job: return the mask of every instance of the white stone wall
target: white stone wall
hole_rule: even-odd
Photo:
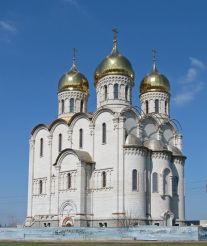
[[[160,92],[148,92],[141,95],[140,94],[140,99],[142,114],[143,115],[147,114],[146,103],[147,100],[148,102],[148,113],[155,113],[155,100],[158,100],[158,113],[162,114],[164,116],[169,116],[170,114],[170,104],[169,106],[170,100],[170,96],[168,93]]]
[[[170,203],[172,195],[172,177],[173,175],[171,170],[170,163],[171,154],[168,152],[161,152],[157,151],[152,153],[151,159],[152,163],[151,180],[152,180],[153,173],[157,173],[158,175],[158,192],[153,192],[153,182],[151,182],[151,215],[152,219],[156,219],[158,220],[162,218],[161,216],[167,211],[171,211],[171,205]],[[164,188],[166,185],[164,181],[164,172],[166,169],[169,170],[169,174],[167,178],[168,185],[168,189],[166,193]]]
[[[47,127],[42,124],[34,130],[30,140],[29,174],[28,195],[28,218],[39,216],[45,219],[48,215],[56,217],[61,227],[64,222],[65,217],[69,216],[78,225],[87,226],[85,221],[82,225],[81,221],[88,220],[98,226],[98,222],[107,222],[115,220],[124,214],[132,216],[138,220],[144,220],[150,217],[154,222],[163,220],[166,213],[173,213],[175,218],[181,221],[185,219],[184,210],[184,157],[173,157],[170,151],[155,151],[139,146],[125,147],[125,132],[138,137],[141,142],[151,139],[160,139],[165,145],[170,144],[176,147],[181,146],[180,136],[170,124],[162,125],[151,116],[142,118],[131,109],[123,110],[128,107],[122,106],[121,114],[114,110],[108,104],[98,110],[91,116],[84,113],[75,115],[69,124],[59,119]],[[95,164],[88,164],[81,161],[77,155],[69,151],[63,152],[67,149],[86,151],[90,155]],[[137,169],[137,191],[132,190],[132,170]],[[152,178],[154,172],[158,173],[158,192],[153,192],[152,187],[153,183]],[[169,170],[168,181],[168,193],[164,193],[164,172],[167,168]],[[172,182],[174,175],[179,177],[177,194],[173,194]],[[79,146],[79,130],[83,129],[83,147]],[[103,123],[106,123],[106,140],[103,144],[102,139]],[[67,174],[71,173],[71,188],[67,186]],[[40,157],[40,139],[43,139],[43,155]],[[59,151],[59,134],[62,135],[61,151]],[[42,190],[41,195],[39,185],[42,180]],[[106,179],[103,185],[103,178],[104,174]]]
[[[125,166],[124,170],[125,184],[124,182],[125,190],[125,210],[126,216],[130,216],[134,218],[146,219],[147,208],[146,193],[147,195],[146,188],[146,177],[147,165],[146,160],[147,150],[142,148],[136,148],[130,147],[132,148],[125,148],[124,152],[125,156],[124,160]],[[133,170],[137,170],[137,189],[135,190],[132,189],[132,174]]]
[[[123,106],[127,106],[131,105],[133,81],[126,76],[118,75],[109,75],[102,78],[101,78],[97,84],[96,88],[97,102],[97,109],[101,107],[102,106],[106,106],[112,109],[116,110],[120,110]],[[118,98],[114,100],[114,85],[117,84],[118,86]],[[105,86],[107,89],[107,93],[105,96]],[[126,87],[128,88],[126,94]]]
[[[87,108],[88,96],[87,94],[80,91],[63,91],[58,94],[58,118],[63,118],[68,116],[72,116],[74,113],[83,112],[87,112]],[[70,112],[70,99],[73,98],[74,100],[74,111],[72,112]],[[81,100],[83,104],[82,109],[81,106]]]

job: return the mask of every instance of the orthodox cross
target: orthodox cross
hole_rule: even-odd
[[[76,62],[77,58],[76,60],[77,49],[75,48],[73,48],[73,55],[72,59],[73,63],[73,66],[76,66]]]
[[[156,58],[157,54],[156,56],[157,52],[156,49],[152,49],[152,58],[154,65],[156,62]]]
[[[112,30],[114,35],[113,40],[114,45],[116,48],[117,40],[117,32],[118,34],[117,28],[113,28]]]

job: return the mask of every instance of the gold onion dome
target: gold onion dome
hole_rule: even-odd
[[[154,62],[152,70],[147,76],[145,76],[141,82],[140,87],[140,94],[143,94],[149,92],[163,92],[170,93],[170,84],[168,80],[164,75],[159,73],[156,67],[156,66],[155,62]]]
[[[127,58],[120,54],[117,48],[116,32],[117,31],[113,30],[115,34],[114,37],[113,44],[113,48],[111,54],[106,57],[99,65],[96,69],[94,75],[94,83],[96,87],[97,82],[103,77],[107,75],[123,75],[128,76],[134,83],[134,80],[135,76],[134,71],[130,62]]]
[[[89,91],[89,85],[88,81],[84,75],[78,71],[78,70],[75,64],[75,58],[73,58],[73,63],[71,69],[60,78],[58,87],[58,91],[59,93],[63,91],[80,91],[86,93],[90,92]]]

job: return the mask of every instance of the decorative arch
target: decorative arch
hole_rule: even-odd
[[[93,116],[87,113],[81,112],[79,112],[72,116],[68,123],[68,126],[71,126],[73,128],[75,124],[78,120],[82,118],[87,119],[90,123],[92,118],[92,117]]]
[[[74,226],[74,219],[76,215],[77,211],[77,207],[73,200],[68,200],[64,202],[63,202],[59,209],[59,214],[60,226],[65,227],[70,226]]]
[[[53,134],[53,133],[55,129],[58,125],[63,124],[67,126],[67,122],[63,119],[57,119],[53,121],[48,128],[51,133]]]
[[[127,106],[129,107],[125,107],[120,111],[119,116],[123,116],[124,114],[124,113],[128,112],[133,114],[137,119],[138,121],[140,118],[141,114],[136,108],[132,106]]]
[[[172,172],[170,168],[163,168],[162,172],[163,184],[163,195],[171,195],[172,193],[172,182],[171,178],[172,176]]]
[[[88,152],[79,150],[76,150],[68,148],[66,149],[65,149],[59,153],[58,157],[56,159],[55,163],[52,165],[56,166],[60,166],[63,160],[67,155],[71,154],[78,158],[80,162],[81,161],[82,161],[89,164],[93,164],[95,162],[92,159],[92,158]]]
[[[115,111],[114,113],[111,109],[107,108],[102,108],[97,111],[96,112],[93,116],[92,118],[92,122],[95,126],[95,123],[99,115],[104,112],[108,112],[109,113],[113,116],[115,115]]]
[[[37,134],[38,134],[39,131],[44,129],[45,130],[48,132],[49,132],[48,127],[44,124],[38,124],[36,127],[35,126],[31,132],[32,137],[35,139]]]

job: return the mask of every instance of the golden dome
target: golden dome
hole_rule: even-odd
[[[147,92],[154,92],[154,91],[170,93],[170,84],[168,80],[164,75],[159,73],[156,67],[155,63],[153,64],[153,68],[151,72],[151,73],[144,77],[145,78],[141,81],[140,88],[140,94],[143,94]]]
[[[80,91],[86,93],[90,92],[89,91],[89,85],[88,81],[84,75],[78,71],[74,62],[70,70],[61,77],[59,81],[58,90],[59,93],[63,91],[69,91],[67,90],[74,91]]]
[[[99,65],[96,69],[94,75],[94,83],[96,87],[97,82],[103,77],[107,75],[112,75],[116,74],[119,75],[123,75],[127,76],[134,82],[135,75],[131,64],[128,59],[119,53],[116,46],[116,44],[115,42],[111,53],[111,54],[104,59]]]

